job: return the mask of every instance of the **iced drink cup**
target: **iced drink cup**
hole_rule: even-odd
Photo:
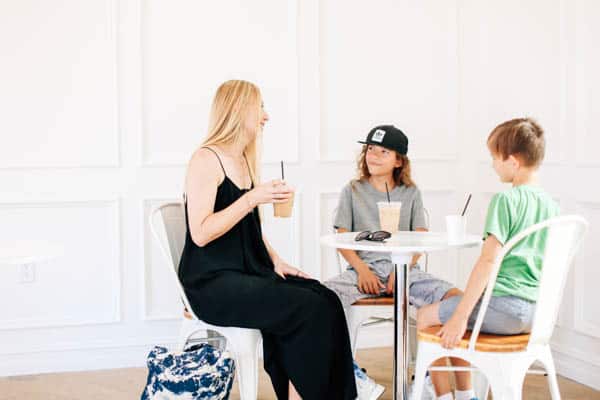
[[[399,227],[401,208],[401,202],[378,202],[377,205],[378,205],[380,225],[381,230],[386,231],[390,233],[394,233],[398,231]]]
[[[292,192],[289,200],[285,202],[281,203],[273,203],[274,212],[274,216],[277,217],[282,217],[286,218],[291,217],[292,213],[293,206],[294,200],[294,192]]]
[[[466,217],[459,215],[446,215],[447,234],[449,243],[454,244],[460,243],[464,241],[466,236]]]

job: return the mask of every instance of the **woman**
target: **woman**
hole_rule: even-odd
[[[259,89],[253,84],[243,81],[228,81],[220,86],[214,98],[210,118],[208,136],[189,162],[186,180],[186,210],[187,226],[186,241],[179,270],[181,280],[194,312],[204,321],[216,325],[259,329],[263,337],[265,369],[270,376],[278,399],[356,399],[356,391],[351,351],[343,308],[335,294],[302,272],[283,261],[262,235],[258,204],[286,202],[291,196],[293,191],[285,182],[276,180],[261,184],[258,180],[257,142],[268,116],[264,110]]]

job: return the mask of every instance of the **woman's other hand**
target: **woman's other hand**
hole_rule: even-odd
[[[306,279],[310,279],[310,276],[301,270],[297,268],[293,267],[282,260],[278,259],[278,260],[274,261],[275,271],[278,275],[285,279],[286,276],[296,276],[301,277]]]

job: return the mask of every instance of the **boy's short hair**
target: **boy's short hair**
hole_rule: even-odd
[[[490,150],[495,154],[500,156],[505,159],[512,155],[518,158],[528,167],[536,167],[540,165],[544,157],[545,151],[545,141],[543,128],[532,118],[517,118],[502,123],[492,130],[488,138],[487,143]]]

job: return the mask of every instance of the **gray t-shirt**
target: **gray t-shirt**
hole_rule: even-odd
[[[387,201],[387,196],[385,192],[379,192],[367,181],[353,180],[342,189],[333,224],[336,229],[341,228],[355,232],[380,230],[379,215],[377,201]],[[390,200],[402,202],[399,226],[399,231],[413,231],[418,228],[423,228],[427,229],[421,193],[416,186],[408,187],[403,185],[394,187],[390,192]],[[368,264],[384,260],[391,261],[390,254],[376,252],[356,251],[360,258]]]

